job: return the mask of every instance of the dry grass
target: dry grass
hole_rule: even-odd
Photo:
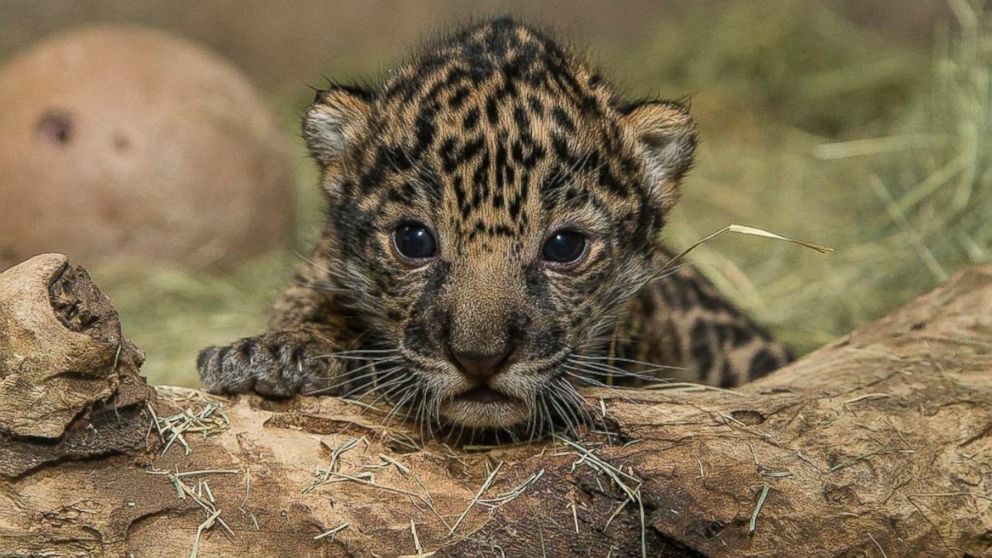
[[[731,234],[707,243],[688,256],[732,298],[761,319],[801,354],[891,310],[961,267],[989,260],[992,243],[992,169],[989,164],[989,69],[992,65],[992,40],[983,32],[988,18],[962,0],[950,0],[963,32],[938,42],[934,55],[887,41],[841,19],[813,0],[761,1],[722,4],[718,12],[705,8],[658,11],[654,32],[638,33],[640,44],[601,40],[591,48],[599,62],[635,95],[691,95],[703,138],[696,169],[685,184],[683,198],[664,237],[677,251],[733,222],[831,246],[836,252],[824,256],[783,243]],[[128,335],[149,353],[146,371],[152,381],[196,385],[194,362],[197,349],[261,331],[269,305],[289,276],[293,253],[253,261],[226,275],[148,270],[95,270],[94,275],[120,308]],[[310,235],[319,215],[312,170],[301,173],[301,236]],[[273,104],[291,128],[306,96],[301,85],[299,94],[273,88]],[[382,52],[365,61],[355,52],[347,67],[381,70]]]
[[[804,351],[882,315],[963,267],[989,261],[992,242],[990,172],[988,142],[990,98],[988,71],[992,64],[992,49],[984,31],[989,19],[973,11],[965,2],[954,2],[965,30],[960,37],[937,45],[932,75],[924,75],[915,100],[901,105],[902,116],[875,132],[872,127],[851,125],[842,142],[787,129],[790,146],[771,154],[764,162],[724,154],[722,164],[734,166],[761,181],[763,190],[753,202],[733,193],[733,184],[704,180],[705,195],[687,199],[679,216],[706,223],[708,214],[717,213],[713,200],[732,200],[740,221],[831,245],[837,251],[826,259],[765,243],[729,239],[699,248],[694,259],[733,297],[767,321],[784,338]],[[681,220],[670,232],[680,246],[698,234]],[[766,197],[773,191],[779,198]]]
[[[270,305],[289,277],[292,261],[290,255],[275,255],[248,262],[233,273],[221,275],[197,274],[173,270],[135,269],[116,269],[106,268],[93,270],[94,279],[108,294],[120,311],[125,334],[148,354],[142,370],[152,383],[165,383],[194,386],[199,382],[194,365],[197,352],[210,344],[226,344],[240,337],[256,334],[264,328]]]

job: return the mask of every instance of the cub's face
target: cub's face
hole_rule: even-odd
[[[544,427],[550,418],[576,419],[582,404],[568,380],[582,368],[572,360],[607,336],[618,306],[640,288],[656,269],[655,243],[667,209],[674,201],[676,184],[690,163],[695,140],[690,118],[680,105],[663,102],[624,106],[596,75],[529,28],[501,20],[472,29],[428,51],[398,71],[374,94],[343,87],[321,92],[304,121],[304,135],[322,169],[330,206],[329,227],[339,271],[333,279],[360,315],[376,345],[397,351],[379,380],[391,390],[390,400],[412,405],[419,418],[473,428]]]

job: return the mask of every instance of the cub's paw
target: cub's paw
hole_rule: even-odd
[[[304,332],[271,332],[259,336],[242,339],[230,345],[222,347],[209,347],[200,352],[196,366],[208,392],[220,394],[257,392],[262,395],[284,397],[315,392],[332,384],[334,379],[341,371],[341,364],[323,356],[333,351],[333,347]]]

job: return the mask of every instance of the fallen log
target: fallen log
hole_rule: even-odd
[[[655,389],[583,392],[601,410],[613,433],[501,447],[449,447],[402,423],[384,424],[384,411],[330,397],[271,401],[252,396],[222,399],[184,388],[148,387],[138,374],[142,354],[123,337],[115,310],[84,272],[59,256],[46,254],[0,274],[0,556],[360,556],[685,556],[991,556],[992,544],[992,266],[966,271],[881,321],[849,335],[766,378],[735,391],[679,385]]]

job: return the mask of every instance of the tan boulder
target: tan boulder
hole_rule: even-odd
[[[248,80],[229,63],[190,42],[148,28],[100,26],[84,28],[51,38],[11,59],[0,71],[0,270],[38,253],[59,251],[81,262],[128,258],[202,266],[215,263],[227,263],[285,244],[290,237],[294,203],[293,167],[285,137]]]

